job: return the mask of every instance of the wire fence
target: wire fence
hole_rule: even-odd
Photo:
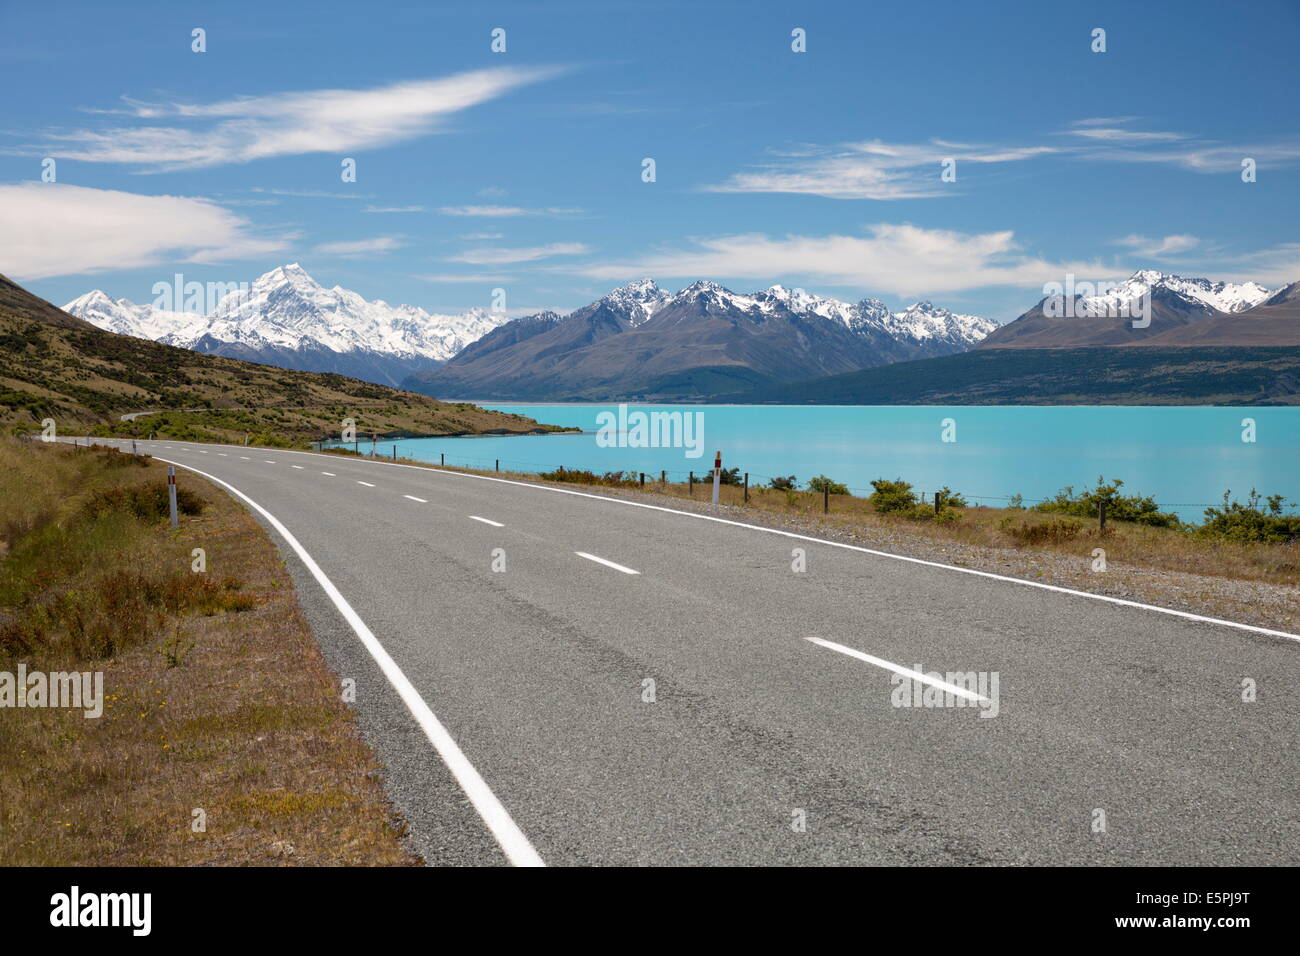
[[[615,469],[599,466],[580,465],[576,467],[560,464],[511,459],[439,454],[437,458],[404,456],[397,451],[400,440],[387,439],[374,444],[364,441],[323,446],[323,450],[349,450],[371,458],[370,447],[375,449],[374,456],[470,470],[533,474],[552,473],[558,471],[589,471],[598,476],[631,475],[636,479],[643,473],[647,482],[690,483],[692,479],[697,483],[712,482],[712,466],[703,458],[699,469],[646,469],[642,467]],[[975,503],[987,502],[1030,507],[1059,500],[1057,495],[1039,498],[1015,494],[976,494],[956,486],[947,492]],[[750,491],[771,490],[773,481],[788,479],[794,475],[769,475],[738,469],[737,484],[747,476]],[[1158,509],[1223,507],[1221,499],[1213,502],[1155,502]],[[856,497],[869,497],[877,490],[871,486],[854,486],[836,481]],[[942,485],[935,489],[912,488],[922,502],[932,500],[934,493],[948,486]],[[791,491],[812,492],[805,480]],[[1090,490],[1081,486],[1072,488],[1072,495]],[[1135,497],[1147,497],[1133,491]]]

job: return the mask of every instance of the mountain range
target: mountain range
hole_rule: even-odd
[[[671,295],[649,278],[634,281],[565,316],[550,312],[518,319],[492,330],[439,368],[410,377],[404,387],[442,396],[481,396],[518,400],[677,400],[968,350],[997,327],[992,320],[961,314],[921,301],[896,314],[877,298],[848,303],[777,285],[754,293],[739,294],[711,281],[698,281]]]
[[[259,277],[246,291],[233,291],[223,296],[210,313],[166,310],[111,297],[97,289],[66,304],[64,310],[103,329],[202,352],[293,369],[336,373],[394,386],[413,373],[434,368],[507,319],[506,315],[475,309],[456,315],[431,314],[409,304],[392,306],[381,300],[369,301],[356,293],[336,286],[327,290],[296,263],[279,267]]]

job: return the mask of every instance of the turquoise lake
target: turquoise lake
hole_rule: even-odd
[[[701,413],[703,456],[690,459],[683,448],[600,447],[597,442],[598,415],[619,410],[617,405],[484,403],[484,407],[522,414],[550,424],[582,427],[583,434],[399,440],[399,456],[468,467],[491,469],[499,458],[502,470],[535,471],[564,467],[605,471],[667,472],[680,481],[692,469],[698,477],[712,468],[714,451],[722,450],[724,467],[739,467],[755,485],[778,475],[795,475],[801,484],[822,473],[850,486],[855,493],[870,493],[871,479],[901,477],[923,492],[947,485],[976,503],[998,506],[1017,493],[1029,504],[1052,496],[1064,486],[1090,487],[1099,476],[1124,479],[1126,492],[1152,496],[1165,509],[1198,522],[1206,505],[1218,504],[1227,488],[1242,500],[1252,488],[1300,502],[1300,408],[1128,407],[1015,407],[627,405],[628,411]],[[1243,441],[1243,419],[1254,419],[1255,442]],[[953,419],[956,441],[943,442],[944,419]],[[379,453],[391,456],[394,442],[379,442]]]

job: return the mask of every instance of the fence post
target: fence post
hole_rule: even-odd
[[[499,463],[499,459],[495,459],[495,471],[499,472],[500,470]]]
[[[440,454],[440,467],[445,467],[445,452]]]
[[[940,513],[942,505],[942,494],[936,490],[934,498],[934,511],[937,516]]]
[[[717,506],[719,502],[721,465],[722,464],[721,451],[717,450],[715,458],[715,463],[713,471],[713,486],[712,505]]]
[[[646,476],[644,472],[639,473],[640,479],[639,483],[642,490],[645,486],[645,480]]]
[[[824,499],[823,503],[824,507],[824,513],[829,513],[829,479],[823,487],[823,493]]]
[[[666,484],[666,470],[661,470],[660,484]]]
[[[693,497],[693,492],[694,478],[693,471],[690,471],[688,475],[688,493]]]
[[[167,479],[169,499],[170,525],[173,529],[178,527],[177,495],[175,475],[175,466],[169,465],[167,468]]]
[[[1099,501],[1099,534],[1104,534],[1106,523],[1106,507],[1107,503],[1104,498]]]
[[[745,472],[744,475],[744,496],[743,500],[747,503],[749,499],[749,473]]]
[[[392,451],[392,457],[395,462],[397,458],[397,450],[395,442]]]

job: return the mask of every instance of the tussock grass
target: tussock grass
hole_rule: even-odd
[[[418,862],[403,849],[401,824],[382,796],[375,758],[363,741],[300,611],[278,552],[255,521],[223,492],[190,475],[181,476],[187,517],[176,532],[167,525],[165,487],[159,508],[161,465],[130,457],[0,438],[0,669],[103,671],[105,700],[103,717],[86,720],[82,710],[22,708],[0,710],[0,861],[7,865],[408,864]],[[191,549],[206,550],[208,572],[191,571]],[[205,814],[206,832],[193,830],[196,808]]]

